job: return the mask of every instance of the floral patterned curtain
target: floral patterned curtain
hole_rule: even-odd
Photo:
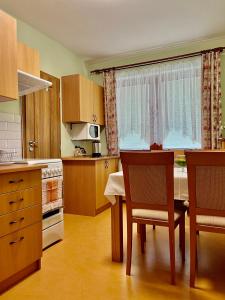
[[[221,50],[212,51],[202,54],[202,68],[203,66],[202,75],[202,144],[204,149],[218,149],[220,145],[219,140],[222,136],[222,125],[221,86],[221,60],[220,56]]]
[[[115,73],[114,69],[109,71],[105,71],[103,74],[104,84],[104,93],[105,115],[105,122],[107,146],[109,155],[116,155],[119,153],[118,142],[117,115],[116,110],[116,98],[115,83],[116,85],[115,77]]]

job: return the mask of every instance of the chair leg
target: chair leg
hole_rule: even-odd
[[[181,251],[182,256],[182,260],[184,263],[185,259],[185,216],[183,213],[183,217],[182,215],[181,220],[179,226],[179,244]]]
[[[146,224],[140,224],[140,234],[141,248],[141,252],[144,253],[144,248],[146,240]]]
[[[175,239],[174,228],[171,226],[169,226],[169,239],[170,255],[170,260],[171,276],[171,284],[175,285]]]
[[[194,287],[195,286],[196,268],[197,249],[197,242],[196,231],[194,226],[190,226],[190,287]]]
[[[133,227],[133,223],[131,222],[127,222],[127,254],[126,271],[126,275],[130,275],[131,271],[131,265],[132,249],[132,239]]]

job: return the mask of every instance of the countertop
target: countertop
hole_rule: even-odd
[[[119,158],[119,156],[103,156],[99,157],[83,156],[75,156],[77,157],[72,156],[70,157],[64,157],[63,156],[62,161],[73,161],[80,160],[87,161],[85,160],[94,161],[103,160],[112,159]]]
[[[46,164],[28,165],[29,164],[12,164],[10,165],[0,165],[0,174],[3,174],[17,172],[29,171],[36,170],[44,168],[48,167],[47,166]]]

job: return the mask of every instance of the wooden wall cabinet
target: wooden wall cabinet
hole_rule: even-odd
[[[103,87],[99,86],[92,81],[79,74],[74,74],[76,75],[71,75],[62,77],[62,104],[63,122],[75,123],[84,122],[95,123],[100,125],[104,125],[104,110],[103,91]]]
[[[31,74],[35,76],[40,77],[40,58],[39,51],[36,49],[31,48],[29,47],[25,44],[21,42],[19,42],[17,43],[18,55],[18,69],[27,73]]]
[[[26,170],[12,172],[8,173],[0,174],[1,189],[0,190],[0,294],[13,285],[36,270],[40,269],[40,261],[42,254],[42,221],[41,170],[40,169],[25,171]]]
[[[108,178],[109,174],[118,171],[118,158],[110,157],[109,158],[105,157],[100,159],[75,158],[67,159],[63,159],[64,175],[64,203],[65,207],[64,209],[65,213],[77,214],[79,215],[94,216],[110,206],[110,203],[104,195],[105,188]]]
[[[17,47],[16,20],[1,10],[0,11],[0,39],[1,43],[0,50],[0,71],[1,69],[0,76],[0,101],[4,101],[15,100],[18,98],[18,87],[17,64]]]

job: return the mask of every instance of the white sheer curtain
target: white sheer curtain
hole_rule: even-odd
[[[149,149],[149,145],[155,143],[162,144],[164,148],[201,148],[201,57],[186,59],[153,65],[141,68],[122,70],[116,72],[116,92],[119,144],[120,149]]]

